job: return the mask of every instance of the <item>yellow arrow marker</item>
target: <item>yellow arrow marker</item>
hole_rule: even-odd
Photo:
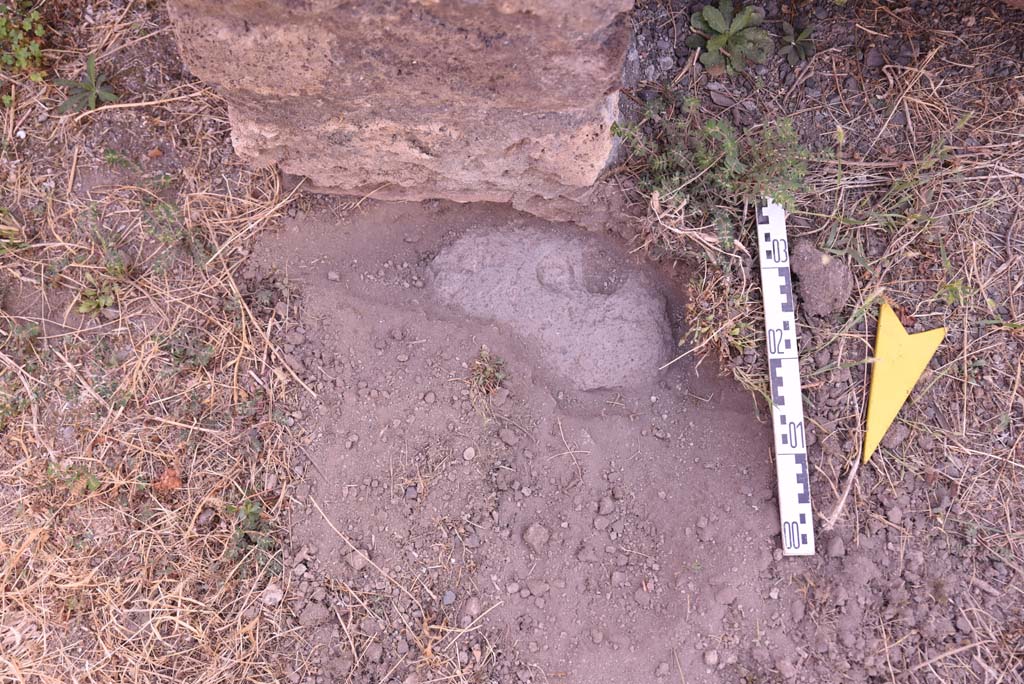
[[[945,327],[909,335],[887,302],[882,303],[876,336],[874,360],[869,396],[863,456],[863,462],[867,463],[875,451],[945,336]]]

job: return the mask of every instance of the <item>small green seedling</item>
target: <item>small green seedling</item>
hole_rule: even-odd
[[[793,207],[807,170],[809,152],[801,146],[794,124],[789,119],[780,119],[742,134],[726,119],[704,119],[697,101],[685,98],[680,102],[657,100],[639,124],[612,127],[613,133],[623,139],[631,153],[630,164],[637,169],[637,190],[645,196],[650,205],[652,221],[648,241],[671,253],[679,249],[683,236],[693,239],[716,254],[732,252],[750,206],[759,197],[767,196],[786,207]],[[746,331],[736,330],[736,337],[743,337]]]
[[[58,107],[58,112],[65,113],[72,111],[92,110],[96,108],[99,102],[115,102],[119,97],[111,90],[105,75],[96,71],[95,56],[89,55],[86,62],[86,77],[80,81],[72,81],[64,79],[56,79],[54,83],[69,89],[69,95]]]
[[[6,70],[26,72],[32,81],[39,82],[43,81],[42,60],[42,40],[45,30],[39,11],[32,8],[33,2],[24,0],[0,5],[0,65]],[[10,95],[3,95],[4,106],[10,106],[13,99]]]
[[[132,268],[132,264],[129,257],[120,249],[113,248],[106,251],[104,266],[105,273],[111,278],[115,280],[124,280],[131,274]]]
[[[17,325],[12,328],[12,336],[17,343],[24,345],[32,345],[36,339],[42,335],[42,328],[35,322],[22,325]]]
[[[778,53],[785,57],[791,66],[795,66],[811,57],[815,51],[815,46],[811,38],[812,28],[808,26],[798,33],[792,24],[784,21],[782,25],[783,29],[782,46]]]
[[[86,288],[82,292],[77,309],[78,313],[85,314],[97,314],[103,309],[114,306],[115,300],[115,295],[114,290],[108,283],[100,284],[91,279],[92,287]]]
[[[116,150],[108,148],[103,151],[103,159],[108,165],[121,168],[121,169],[134,170],[138,171],[140,168],[138,164]]]
[[[763,63],[773,48],[773,40],[768,32],[758,27],[764,21],[764,10],[755,6],[747,6],[734,13],[732,0],[719,0],[718,6],[706,5],[691,15],[691,27],[695,33],[686,40],[689,47],[704,49],[699,59],[712,75],[733,74],[743,72],[749,62]]]
[[[273,535],[273,527],[260,502],[247,499],[237,506],[231,505],[225,506],[226,517],[234,522],[234,530],[230,541],[225,549],[225,557],[234,563],[251,553],[257,567],[265,569],[271,574],[281,573],[281,565],[278,555],[278,545]],[[251,572],[250,568],[238,567],[237,572],[246,577]]]

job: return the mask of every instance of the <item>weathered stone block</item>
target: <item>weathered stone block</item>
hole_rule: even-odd
[[[236,152],[258,164],[277,163],[283,171],[307,177],[315,187],[389,199],[447,198],[457,201],[501,201],[552,218],[577,218],[586,211],[591,187],[615,157],[617,144],[609,129],[618,116],[620,77],[632,33],[626,13],[633,0],[390,0],[367,2],[336,0],[170,0],[171,15],[185,61],[197,76],[215,86],[228,102]]]

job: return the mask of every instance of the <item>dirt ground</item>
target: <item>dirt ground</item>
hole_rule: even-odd
[[[800,598],[792,585],[771,566],[778,522],[773,503],[769,437],[748,394],[685,361],[659,374],[656,367],[672,358],[667,310],[680,311],[677,285],[612,239],[582,234],[574,226],[543,224],[498,206],[371,205],[340,221],[327,210],[300,214],[260,245],[257,262],[285,272],[303,291],[301,323],[288,333],[287,359],[320,394],[307,410],[309,501],[297,494],[290,560],[298,623],[314,628],[324,671],[367,681],[413,681],[414,661],[426,650],[449,674],[480,672],[503,681],[531,681],[544,676],[575,682],[628,682],[685,672],[689,681],[707,681],[705,658],[732,665],[748,655],[735,638],[760,626],[762,645],[780,655],[793,653],[779,613]],[[482,349],[505,377],[488,394],[476,384]],[[501,312],[510,299],[531,315]]]
[[[642,106],[667,88],[698,98],[702,112],[749,128],[788,114],[814,155],[789,224],[805,263],[796,268],[800,339],[819,554],[810,560],[781,557],[756,265],[740,251],[727,270],[684,237],[672,252],[537,220],[494,205],[389,204],[311,194],[271,170],[247,170],[232,153],[224,104],[183,70],[159,2],[46,2],[48,77],[41,84],[4,72],[0,197],[0,679],[18,682],[586,682],[1024,682],[1024,548],[1022,512],[1024,305],[1024,15],[982,3],[765,3],[770,30],[783,19],[813,23],[817,54],[794,69],[775,58],[735,78],[708,79],[684,45],[691,2],[645,2],[634,13],[639,81],[630,95]],[[949,336],[878,454],[850,480],[859,452],[874,321],[883,295],[912,332],[946,324]],[[86,54],[93,54],[122,100],[83,114],[54,111],[65,95],[51,77],[80,78]]]

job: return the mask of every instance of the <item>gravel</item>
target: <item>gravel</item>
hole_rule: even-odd
[[[527,527],[523,534],[523,541],[536,553],[540,554],[550,538],[550,533],[547,528],[540,524],[535,522]]]

